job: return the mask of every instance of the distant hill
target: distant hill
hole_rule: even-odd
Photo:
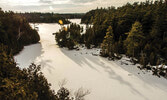
[[[56,14],[64,18],[69,19],[80,19],[86,14],[84,13],[68,13],[64,14]]]
[[[58,23],[60,19],[61,20],[62,20],[64,24],[68,24],[71,22],[67,20],[71,18],[81,18],[81,15],[75,14],[61,14],[47,13],[33,12],[29,12],[31,13],[25,12],[27,13],[17,13],[17,15],[21,16],[26,18],[28,22],[35,23],[33,22],[38,23]]]

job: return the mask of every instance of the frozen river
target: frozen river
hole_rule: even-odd
[[[84,99],[89,100],[167,100],[167,80],[163,78],[159,78],[151,75],[151,72],[140,71],[136,66],[130,64],[128,65],[121,65],[122,61],[126,62],[127,58],[123,58],[122,60],[118,61],[109,61],[106,59],[99,56],[93,56],[92,53],[99,53],[98,49],[87,50],[85,49],[78,51],[73,50],[69,51],[66,49],[60,48],[56,45],[55,38],[52,34],[59,30],[60,26],[57,24],[39,24],[38,27],[39,27],[40,43],[28,46],[27,45],[19,55],[15,56],[16,61],[21,68],[25,68],[33,62],[37,64],[40,64],[42,68],[42,72],[43,72],[45,76],[52,85],[52,89],[56,90],[60,89],[58,84],[63,80],[67,80],[67,84],[65,85],[72,93],[81,87],[84,89],[88,89],[91,93]],[[80,23],[80,19],[73,19],[72,22]]]

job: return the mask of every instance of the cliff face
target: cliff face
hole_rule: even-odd
[[[15,54],[22,50],[23,48],[23,46],[31,44],[36,43],[40,40],[40,38],[37,31],[33,29],[32,29],[27,20],[23,17],[17,15],[12,12],[3,12],[0,8],[0,43],[1,43],[8,46],[10,50],[11,49],[13,53],[14,54]]]

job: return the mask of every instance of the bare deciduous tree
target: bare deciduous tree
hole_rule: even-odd
[[[82,87],[80,88],[74,93],[75,97],[75,100],[84,100],[84,98],[85,96],[90,94],[91,92],[88,90],[84,90]]]

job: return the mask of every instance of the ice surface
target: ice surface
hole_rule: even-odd
[[[40,43],[34,45],[26,46],[25,48],[19,55],[15,56],[17,63],[23,68],[27,67],[30,63],[34,62],[37,64],[41,64],[42,68],[42,71],[48,80],[52,85],[52,89],[58,91],[59,87],[58,83],[64,79],[68,80],[66,86],[72,93],[81,87],[85,89],[89,89],[92,93],[90,95],[86,96],[86,100],[167,100],[167,80],[163,78],[159,78],[155,76],[152,76],[151,72],[142,71],[137,68],[137,65],[133,65],[128,61],[129,59],[125,57],[118,61],[109,61],[105,58],[98,56],[93,56],[92,53],[98,53],[100,49],[90,49],[92,50],[82,49],[79,51],[74,50],[70,51],[65,48],[60,48],[56,45],[55,38],[52,34],[60,29],[60,26],[57,24],[39,24],[39,33],[41,38]],[[80,23],[80,19],[74,19],[70,21]]]

